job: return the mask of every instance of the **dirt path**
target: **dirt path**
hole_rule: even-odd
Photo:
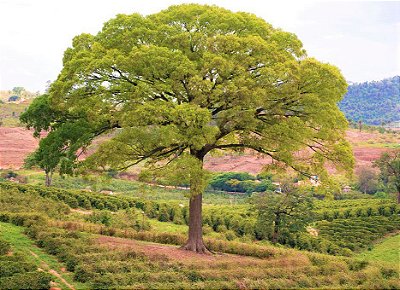
[[[101,236],[96,240],[100,244],[115,249],[131,249],[142,253],[151,258],[151,257],[155,258],[177,260],[185,264],[219,262],[228,262],[237,261],[238,263],[247,262],[245,263],[260,261],[260,259],[255,258],[229,254],[220,254],[204,255],[180,249],[179,247],[175,246],[149,243],[135,240],[105,236]]]
[[[40,261],[43,268],[49,273],[56,277],[64,283],[69,289],[74,290],[76,289],[64,279],[58,272],[53,269],[51,269],[49,265],[42,260],[40,258],[37,254],[31,251],[30,252],[32,256],[33,256]],[[53,289],[55,289],[54,287]]]

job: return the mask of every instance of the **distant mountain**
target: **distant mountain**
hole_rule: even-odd
[[[366,124],[373,125],[380,125],[383,123],[387,123],[400,120],[400,76],[396,76],[385,80],[360,83],[351,83],[348,88],[348,92],[339,104],[340,109],[344,112],[347,118],[354,121],[361,121]]]

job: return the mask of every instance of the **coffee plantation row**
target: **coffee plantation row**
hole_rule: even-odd
[[[164,222],[172,222],[176,224],[188,224],[188,207],[175,203],[158,202],[122,196],[109,196],[89,192],[65,190],[38,186],[22,185],[7,183],[0,183],[0,188],[4,190],[23,193],[36,195],[55,201],[46,205],[54,216],[60,215],[61,212],[69,212],[67,208],[56,201],[61,201],[73,208],[81,207],[85,209],[99,209],[86,217],[86,221],[100,223],[107,227],[107,232],[112,233],[117,229],[132,228],[138,230],[151,230],[147,218],[154,218]],[[351,251],[370,247],[373,240],[380,237],[374,234],[371,238],[359,239],[356,244],[351,243],[353,231],[345,232],[343,239],[349,242],[347,246],[335,236],[334,231],[325,231],[327,225],[335,225],[346,224],[347,220],[366,221],[379,220],[383,226],[378,232],[382,235],[399,228],[398,220],[394,218],[399,213],[399,207],[390,200],[364,199],[360,200],[326,201],[317,202],[316,210],[312,213],[316,229],[322,231],[318,237],[314,237],[305,232],[284,232],[279,239],[279,243],[295,248],[315,251],[337,255],[351,255]],[[245,241],[260,240],[266,238],[264,232],[258,228],[256,213],[247,205],[226,206],[222,205],[216,206],[204,206],[203,221],[204,233],[217,232],[222,239],[231,240],[241,239]],[[333,203],[334,210],[328,210],[328,204]],[[344,210],[338,207],[339,203],[344,203]],[[107,214],[108,210],[117,212],[115,214]],[[374,231],[375,223],[368,226]]]

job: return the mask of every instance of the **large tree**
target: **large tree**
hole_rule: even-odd
[[[185,249],[202,253],[207,252],[202,239],[202,195],[207,175],[203,168],[204,157],[214,150],[251,150],[271,157],[277,165],[286,165],[303,173],[323,175],[323,164],[327,159],[345,169],[353,165],[352,153],[343,136],[348,123],[336,105],[346,91],[346,82],[337,68],[308,57],[295,35],[272,27],[262,19],[247,13],[234,13],[218,7],[186,4],[172,7],[159,13],[144,17],[138,14],[120,15],[104,24],[103,29],[96,35],[82,34],[74,38],[72,47],[65,51],[62,71],[49,90],[51,105],[55,110],[87,120],[93,128],[115,130],[113,137],[101,146],[88,162],[93,165],[124,169],[143,161],[156,167],[173,168],[169,172],[190,182],[189,237]],[[75,119],[71,117],[63,121],[68,122]]]

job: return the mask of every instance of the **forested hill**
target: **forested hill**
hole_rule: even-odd
[[[383,122],[387,123],[400,120],[400,76],[395,76],[395,77],[377,81],[352,84],[348,86],[348,92],[339,104],[339,106],[348,119],[355,121],[361,120],[363,123],[373,125],[379,125]]]

